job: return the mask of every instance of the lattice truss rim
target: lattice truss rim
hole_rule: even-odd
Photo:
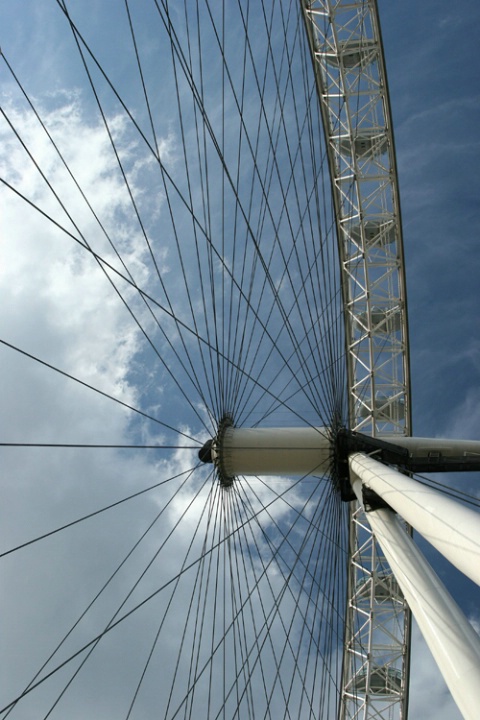
[[[336,216],[344,308],[350,428],[371,436],[392,437],[411,434],[409,386],[408,334],[401,218],[392,126],[376,0],[302,0],[324,125]],[[375,595],[378,581],[387,566],[360,507],[353,503],[350,521],[350,555],[341,718],[405,718],[407,713],[410,613],[400,592],[391,584],[386,598],[379,602]],[[367,614],[358,597],[358,583],[370,583],[371,595]]]
[[[393,139],[382,49],[376,7],[372,0],[357,2],[322,0],[306,0],[304,11],[325,127],[337,222],[340,258],[342,269],[351,429],[367,434],[383,436],[410,435],[409,378],[405,280],[399,198]]]

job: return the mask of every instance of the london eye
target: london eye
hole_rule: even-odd
[[[379,9],[373,0],[234,2],[70,2],[11,2],[2,14],[2,176],[3,216],[2,407],[4,647],[1,718],[41,718],[404,718],[408,717],[473,717],[479,615],[474,523],[478,506],[478,338],[475,334],[475,216],[470,204],[477,178],[467,173],[477,147],[471,119],[475,108],[473,46],[457,49],[468,18],[438,20],[421,44],[418,40],[430,18],[424,8],[414,29],[408,10]],[[444,674],[454,701],[435,675],[422,674],[431,663],[419,630],[441,616],[441,643],[427,640],[441,668],[448,656],[463,668],[461,681]],[[443,96],[431,76],[434,59],[441,67]],[[403,543],[399,565],[392,546]]]

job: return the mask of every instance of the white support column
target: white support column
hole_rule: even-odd
[[[350,457],[350,467],[352,472],[361,479],[364,485],[371,489],[400,514],[402,518],[416,529],[452,563],[462,572],[480,585],[480,515],[438,492],[361,453],[356,453]]]
[[[389,438],[395,445],[399,445],[408,449],[411,457],[429,457],[432,453],[438,454],[446,458],[453,457],[480,457],[480,441],[476,440],[449,439],[441,438],[406,437],[400,436],[393,439]]]
[[[442,583],[408,535],[394,512],[387,509],[379,509],[367,513],[368,520],[418,623],[422,633],[434,657],[455,701],[466,720],[477,720],[480,706],[480,639]],[[362,481],[352,473],[352,486],[358,498],[362,504]]]

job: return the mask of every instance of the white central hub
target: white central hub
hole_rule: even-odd
[[[229,424],[212,444],[212,459],[224,476],[232,478],[239,475],[277,475],[290,476],[323,475],[329,472],[332,456],[332,445],[327,428],[238,428]]]

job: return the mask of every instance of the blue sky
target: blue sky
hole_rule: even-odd
[[[478,184],[474,168],[479,149],[477,133],[478,101],[478,53],[469,41],[470,34],[479,24],[479,11],[475,3],[464,3],[461,12],[450,12],[447,3],[426,3],[410,14],[393,9],[384,8],[384,36],[389,75],[402,199],[405,251],[407,255],[411,342],[415,432],[422,435],[433,422],[438,433],[451,433],[464,416],[465,420],[461,434],[472,438],[478,436],[478,416],[472,415],[477,383],[471,379],[478,377],[478,316],[474,311],[474,300],[478,293],[476,278],[478,263],[475,251],[478,235],[478,219],[476,211]],[[431,380],[440,372],[443,379],[438,385]],[[438,282],[439,292],[433,292],[433,282]],[[397,29],[403,26],[404,15],[408,15],[403,31]]]
[[[411,349],[413,429],[418,436],[480,437],[480,326],[478,318],[479,159],[478,118],[480,107],[478,28],[480,8],[471,0],[455,12],[447,1],[379,3],[394,124],[403,217]],[[183,344],[198,356],[196,341],[162,313],[160,326],[125,280],[119,286],[143,326],[157,342],[157,355],[89,255],[10,192],[3,191],[3,226],[1,338],[183,431],[182,436],[133,413],[2,347],[2,425],[11,442],[169,443],[189,446],[207,437],[210,421],[190,379],[178,367],[189,355],[174,356],[163,329],[176,348]],[[195,294],[200,282],[192,224],[150,153],[93,67],[131,187],[166,284],[160,287],[131,204],[64,18],[55,2],[16,1],[0,8],[1,48],[32,98],[122,254],[136,281],[165,307],[171,301],[180,320],[191,327],[198,317],[198,333],[206,340],[214,299]],[[14,618],[7,627],[8,667],[1,698],[11,699],[33,675],[65,630],[164,504],[170,503],[154,533],[118,575],[109,596],[67,644],[65,656],[105,626],[111,601],[127,590],[132,574],[164,539],[167,555],[127,603],[127,609],[157,587],[159,578],[174,572],[176,556],[188,556],[186,531],[170,547],[167,533],[198,492],[203,507],[207,497],[206,474],[200,470],[177,497],[166,486],[104,515],[5,559],[5,605]],[[195,452],[178,449],[160,457],[114,450],[17,450],[4,448],[5,500],[2,509],[2,547],[7,549],[173,475],[187,471],[195,464]],[[190,188],[182,161],[182,132],[173,93],[169,48],[150,4],[138,27],[145,74],[152,87],[152,110],[164,169],[194,201],[212,236],[248,236],[245,219],[236,215],[231,193],[221,185],[219,163],[209,149],[210,194],[224,197],[224,213],[213,200],[211,214],[202,216],[202,188],[207,179],[192,156]],[[70,218],[54,201],[4,122],[2,126],[2,174],[76,236],[76,223],[92,247],[118,270],[122,267],[70,179],[60,167],[2,61],[2,105],[62,195]],[[146,607],[120,637],[106,644],[98,661],[88,665],[81,683],[72,685],[67,706],[58,705],[52,716],[68,707],[69,717],[125,717],[128,680],[139,673],[136,658],[147,653],[152,623],[162,606]],[[126,102],[132,107],[149,144],[155,145],[133,59],[123,4],[92,1],[72,10]],[[451,720],[459,716],[414,628],[411,718]],[[279,373],[282,356],[263,350],[247,369],[254,374],[269,363],[261,379],[270,392],[249,398],[253,418],[288,381],[303,385],[302,372],[293,359],[290,372]],[[132,717],[149,717],[162,681],[186,600],[181,595],[174,621]],[[479,592],[425,547],[451,592],[479,628]],[[223,78],[217,55],[204,75],[204,98],[216,136],[222,138],[222,119],[215,104]],[[11,716],[23,720],[47,712],[63,675],[16,707]],[[227,162],[234,164],[236,152],[242,157],[238,185],[246,194],[251,178],[245,139],[241,146],[223,148]],[[273,220],[264,215],[257,183],[252,200],[251,225],[273,233]],[[186,299],[170,212],[176,216],[176,229],[187,249],[183,257],[193,297]],[[195,112],[182,85],[186,147],[194,147]],[[242,75],[240,31],[227,48],[237,88]],[[293,295],[276,259],[271,266],[272,279],[288,308]],[[273,308],[267,327],[288,346],[284,318]],[[217,258],[202,256],[202,277],[223,281]],[[234,112],[236,99],[226,85],[225,100],[231,133],[242,133]],[[253,123],[256,116],[255,91],[244,94],[245,113]],[[171,8],[181,43],[187,39],[180,6]],[[479,476],[450,480],[477,495]],[[307,394],[299,392],[298,406],[308,422],[313,417]],[[292,326],[308,325],[308,314],[303,306],[288,319]],[[275,517],[281,527],[291,522],[291,511],[277,505]],[[188,510],[187,528],[203,522],[199,510]],[[252,25],[252,48],[261,53],[262,34]],[[274,415],[280,423],[292,422],[291,412],[282,406]],[[291,491],[291,504],[301,507],[306,490]],[[257,162],[267,170],[273,161],[265,150]],[[273,180],[272,203],[281,207],[280,190]],[[283,216],[276,233],[288,235],[288,222]],[[295,123],[295,104],[286,106],[285,115]],[[272,494],[260,486],[260,499],[267,503]],[[286,163],[288,150],[281,146],[279,163]],[[425,706],[424,683],[433,689]],[[293,277],[299,272],[294,259],[289,264]],[[312,329],[302,351],[317,336]],[[268,283],[261,307],[268,307]],[[92,705],[83,706],[87,688]],[[241,27],[238,11],[230,20]],[[246,335],[253,324],[247,313]],[[328,207],[321,222],[328,227]],[[203,39],[214,48],[214,36]],[[98,667],[113,669],[100,676]],[[281,578],[272,572],[273,586]]]

